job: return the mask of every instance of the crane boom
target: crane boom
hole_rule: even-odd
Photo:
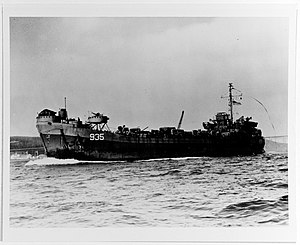
[[[182,128],[181,127],[182,122],[184,114],[184,112],[183,110],[178,124],[177,130],[178,129]]]

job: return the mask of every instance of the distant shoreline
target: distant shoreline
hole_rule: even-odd
[[[18,152],[27,152],[30,154],[32,154],[38,152],[38,154],[42,154],[44,153],[44,149],[42,141],[40,137],[34,136],[11,136],[10,139],[10,151],[11,153]]]

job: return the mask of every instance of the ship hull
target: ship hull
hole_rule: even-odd
[[[202,136],[196,137],[146,137],[121,135],[107,131],[103,132],[94,130],[87,128],[78,128],[63,124],[51,125],[37,125],[37,127],[44,145],[45,151],[48,157],[63,158],[72,158],[80,160],[97,160],[95,161],[125,160],[129,161],[143,159],[167,158],[184,157],[217,156],[231,156],[259,154],[264,152],[264,141],[263,137],[250,138],[246,135],[242,135],[233,137],[227,137],[223,138],[219,137]]]

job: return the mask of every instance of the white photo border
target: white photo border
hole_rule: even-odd
[[[3,207],[2,211],[3,217],[2,227],[3,235],[3,241],[8,242],[108,242],[114,241],[119,242],[206,242],[210,243],[233,242],[296,242],[296,140],[296,118],[296,100],[299,87],[296,87],[296,36],[297,4],[216,4],[176,3],[172,4],[168,3],[127,3],[115,4],[102,3],[100,4],[6,4],[2,5],[3,13],[3,46],[2,51],[3,83],[0,91],[3,96],[2,117],[2,157],[3,169],[2,173],[3,181]],[[289,196],[289,224],[284,226],[259,227],[199,228],[95,228],[91,229],[47,228],[43,229],[27,228],[10,228],[9,223],[9,182],[10,178],[9,167],[10,108],[10,54],[9,17],[93,17],[285,17],[289,19],[289,81],[288,85],[289,99],[288,119],[289,123],[288,133],[289,137],[288,162],[289,176],[288,180]]]

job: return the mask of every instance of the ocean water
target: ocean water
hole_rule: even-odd
[[[57,228],[67,227],[71,228],[116,227],[200,227],[257,226],[275,226],[288,224],[288,159],[287,154],[268,153],[263,155],[248,157],[216,158],[203,157],[192,158],[163,159],[129,162],[80,162],[76,160],[60,160],[52,158],[47,158],[30,161],[12,161],[10,169],[10,227]]]

